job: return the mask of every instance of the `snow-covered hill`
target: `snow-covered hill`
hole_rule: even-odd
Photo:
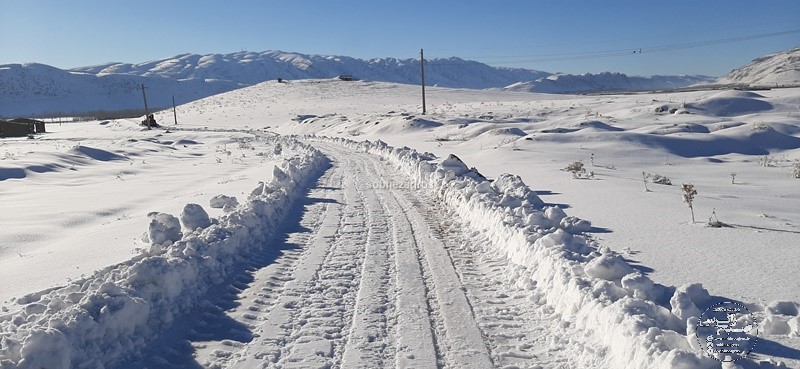
[[[634,76],[618,73],[605,72],[597,74],[586,73],[581,75],[563,74],[555,74],[532,81],[520,82],[505,87],[506,90],[526,92],[555,93],[613,92],[618,91],[642,91],[678,88],[700,83],[714,81],[710,77],[698,75],[666,76],[654,76],[648,77]]]
[[[146,85],[149,105],[154,109],[171,106],[173,95],[178,104],[270,80],[321,79],[334,78],[340,75],[353,75],[356,79],[411,84],[420,83],[419,61],[415,59],[381,58],[365,60],[342,56],[309,55],[276,51],[202,55],[189,54],[137,64],[111,63],[74,69],[67,71],[40,64],[16,64],[0,65],[0,117],[36,116],[139,109],[143,107],[139,86]],[[493,67],[485,64],[453,57],[453,58],[426,60],[426,83],[433,86],[477,89],[509,87],[518,90],[559,93],[644,90],[680,87],[706,80],[703,77],[685,76],[628,77],[622,74],[608,73],[578,76],[556,75],[536,70]]]
[[[143,108],[140,87],[144,83],[148,88],[147,94],[151,109],[172,106],[172,95],[179,104],[269,80],[318,79],[334,78],[340,75],[352,75],[358,79],[415,84],[420,83],[419,60],[387,58],[364,60],[341,56],[308,55],[276,51],[258,52],[204,55],[186,54],[170,58],[137,64],[115,63],[79,68],[68,71],[40,64],[16,64],[0,65],[0,116],[10,117],[36,115],[76,114],[89,112],[139,109]],[[455,58],[426,60],[426,84],[446,87],[479,89],[505,86],[519,81],[537,79],[550,73],[526,69],[496,68],[481,63]]]
[[[149,105],[153,110],[171,106],[173,96],[178,104],[270,80],[323,79],[352,74],[356,79],[409,84],[420,83],[419,60],[413,59],[381,58],[365,60],[342,56],[310,55],[280,51],[244,52],[203,55],[187,54],[138,64],[114,63],[78,68],[67,71],[40,64],[16,64],[0,65],[0,117],[36,116],[139,109],[143,107],[139,86],[146,85]],[[641,77],[609,72],[582,75],[556,74],[527,69],[499,68],[459,58],[433,59],[426,60],[426,84],[444,87],[480,89],[499,88],[515,91],[550,93],[620,92],[670,89],[708,83],[768,85],[791,85],[800,83],[800,47],[788,51],[763,57],[715,81],[710,77],[694,75]]]
[[[741,68],[735,69],[726,75],[718,79],[717,83],[728,84],[744,84],[764,86],[785,85],[796,85],[800,84],[800,46],[789,50],[768,55],[754,60]]]
[[[185,54],[170,58],[138,64],[113,63],[74,69],[73,71],[99,75],[122,74],[141,76],[155,76],[181,80],[189,79],[224,80],[249,85],[279,78],[288,79],[314,79],[331,78],[341,75],[352,75],[358,79],[389,82],[416,84],[420,82],[419,60],[413,59],[381,58],[365,60],[342,56],[310,55],[277,51],[265,51],[207,55]],[[446,87],[479,89],[504,86],[515,82],[543,77],[550,73],[526,69],[496,68],[477,62],[454,58],[426,60],[426,83]]]
[[[198,79],[178,80],[155,76],[136,76],[121,74],[107,74],[99,75],[66,71],[50,66],[32,63],[23,65],[17,64],[0,65],[0,117],[80,114],[103,111],[114,111],[143,108],[141,85],[146,85],[149,106],[154,109],[171,106],[173,95],[179,104],[196,100],[244,86],[235,82],[220,80],[206,80]]]

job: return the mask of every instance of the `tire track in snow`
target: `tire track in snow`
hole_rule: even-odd
[[[547,306],[533,285],[515,285],[519,275],[526,272],[524,268],[517,266],[485,247],[489,242],[478,232],[471,232],[466,224],[461,223],[453,212],[444,208],[443,204],[427,195],[408,194],[409,199],[420,209],[424,210],[425,217],[431,227],[445,242],[445,248],[449,253],[462,283],[478,325],[490,351],[494,368],[554,368],[601,367],[590,358],[603,355],[581,338],[582,334],[569,327],[551,307]]]
[[[519,275],[527,271],[523,268],[515,265],[486,247],[491,243],[481,233],[470,231],[468,226],[458,220],[457,216],[429,194],[401,186],[381,191],[396,228],[403,228],[404,222],[410,225],[401,232],[412,235],[411,240],[425,240],[416,244],[427,289],[430,321],[435,333],[433,337],[440,367],[469,368],[552,368],[597,367],[604,353],[602,348],[592,344],[592,340],[583,338],[585,334],[577,331],[561,319],[561,315],[545,304],[533,285],[515,285]],[[407,183],[407,178],[386,170],[384,165],[384,176],[378,176],[385,183]],[[464,291],[453,296],[443,295],[441,290]],[[404,268],[403,272],[407,274],[411,268]],[[455,288],[443,288],[449,284]],[[464,300],[456,303],[462,296]],[[373,158],[373,163],[380,163]]]
[[[403,251],[397,254],[404,261],[397,270],[397,276],[403,280],[394,298],[395,302],[403,302],[396,305],[396,319],[416,324],[413,328],[406,324],[398,324],[395,339],[398,347],[394,364],[398,367],[483,368],[493,367],[488,353],[455,270],[440,237],[431,232],[431,228],[414,205],[391,189],[371,189],[378,193],[397,235],[407,235],[395,239],[396,247]],[[335,146],[319,144],[319,148],[335,157],[357,157],[372,167],[372,175],[362,179],[362,187],[379,179],[388,182],[404,183],[405,179],[372,155],[352,152]],[[414,291],[412,296],[400,298],[400,294],[406,291]],[[431,326],[423,324],[426,319]],[[409,300],[416,299],[417,304]],[[426,299],[421,299],[424,292]]]
[[[437,233],[420,211],[425,208],[410,195],[410,191],[404,191],[405,197],[392,194],[405,214],[417,240],[424,241],[416,246],[421,257],[420,261],[425,274],[428,293],[436,335],[436,345],[442,368],[490,368],[494,367],[485,342],[474,318],[473,312],[449,255],[448,255],[443,238]]]
[[[386,211],[394,217],[393,228],[396,279],[396,291],[393,301],[396,313],[394,333],[396,337],[396,346],[395,367],[403,368],[443,366],[439,344],[433,332],[434,327],[441,321],[438,314],[431,305],[429,298],[431,292],[429,287],[430,279],[429,274],[423,270],[423,262],[414,231],[411,224],[400,207],[395,196],[384,196]]]
[[[365,255],[351,329],[348,336],[347,344],[344,350],[342,364],[342,368],[374,368],[385,367],[388,360],[394,356],[394,347],[391,343],[389,333],[391,322],[388,318],[394,315],[390,297],[394,295],[394,266],[392,262],[394,256],[392,247],[394,235],[390,232],[391,223],[387,212],[373,189],[363,189],[357,185],[356,189],[365,201],[368,224]],[[366,178],[375,174],[362,162],[359,178]]]
[[[208,298],[186,316],[177,318],[171,329],[161,333],[137,358],[117,366],[118,369],[152,367],[189,368],[223,366],[235,357],[235,353],[245,347],[245,343],[253,339],[253,331],[259,326],[259,322],[274,306],[298,261],[305,250],[303,246],[307,244],[312,236],[308,230],[319,229],[323,214],[329,211],[326,203],[314,200],[327,198],[331,190],[325,187],[310,190],[305,203],[305,211],[297,211],[288,217],[289,222],[276,234],[283,234],[283,240],[273,242],[251,255],[250,263],[241,267],[241,271],[235,275],[226,283],[208,293]],[[341,181],[334,173],[328,172],[318,180],[327,183]],[[296,216],[299,223],[290,224]],[[254,287],[254,281],[264,281]]]
[[[325,245],[320,240],[329,239],[331,231],[339,228],[341,224],[332,225],[331,221],[338,218],[341,212],[337,207],[338,199],[333,189],[341,185],[342,178],[339,173],[329,171],[321,180],[323,185],[312,191],[298,230],[287,235],[283,243],[290,247],[281,247],[292,251],[286,253],[276,263],[255,271],[248,287],[238,295],[243,308],[232,311],[230,315],[237,321],[246,321],[254,332],[255,340],[264,335],[262,327],[270,317],[283,316],[287,311],[287,304],[292,305],[283,298],[293,279],[297,270],[305,270],[299,263],[319,258],[320,252],[326,251],[311,246]],[[266,344],[257,355],[268,361],[278,360],[283,354],[279,347]],[[222,360],[217,360],[216,365],[228,364],[242,360],[240,350],[247,345],[241,344],[232,348],[232,352],[226,353]],[[278,342],[282,342],[281,337],[271,336]]]
[[[359,276],[359,269],[363,255],[363,241],[360,236],[366,228],[363,206],[352,186],[347,184],[348,178],[338,183],[327,184],[333,189],[334,195],[319,227],[307,246],[307,250],[290,275],[282,294],[277,297],[274,307],[262,318],[263,322],[257,330],[259,335],[243,352],[236,354],[234,368],[257,368],[274,366],[287,368],[296,367],[331,367],[339,363],[347,329],[352,313]],[[262,281],[254,281],[255,286]]]
[[[227,311],[232,320],[243,323],[252,333],[252,340],[240,339],[194,343],[198,362],[207,367],[262,368],[469,368],[575,367],[559,353],[548,353],[561,336],[549,336],[551,324],[558,324],[558,319],[548,319],[544,310],[532,312],[532,292],[508,285],[503,277],[511,266],[480,248],[483,242],[478,235],[464,234],[465,225],[452,220],[453,216],[426,194],[415,193],[407,189],[383,189],[364,186],[377,180],[405,182],[406,178],[372,155],[352,152],[336,145],[318,144],[333,159],[334,165],[321,179],[321,186],[309,192],[317,201],[309,201],[300,223],[301,231],[289,233],[284,243],[293,245],[275,262],[252,271],[252,277],[237,280],[229,294],[238,294],[239,307]]]

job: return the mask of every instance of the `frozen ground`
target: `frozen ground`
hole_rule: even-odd
[[[296,81],[286,84],[266,83],[178,107],[180,125],[169,131],[142,131],[130,121],[96,122],[47,127],[51,132],[35,140],[0,140],[3,211],[0,233],[3,312],[0,316],[0,367],[284,367],[442,367],[446,368],[719,367],[718,362],[703,358],[686,321],[716,301],[739,301],[755,313],[761,341],[743,367],[797,367],[800,363],[797,308],[800,229],[798,179],[791,178],[793,161],[800,158],[800,90],[632,95],[616,96],[560,96],[429,88],[429,115],[419,116],[418,87],[370,82]],[[288,139],[270,137],[272,132],[379,140],[432,153],[425,155],[375,144],[305,139],[315,150]],[[694,224],[680,194],[680,184],[691,182],[697,189]],[[562,168],[581,159],[594,178],[576,179]],[[237,196],[239,204],[212,210],[209,200],[217,194]],[[669,177],[674,185],[643,184],[642,171]],[[181,218],[184,232],[155,247],[148,241],[168,239],[175,224],[166,213]],[[452,152],[496,183],[491,185],[453,159],[442,160]],[[186,203],[200,203],[213,219],[187,214]],[[713,209],[726,228],[705,227]],[[712,296],[704,299],[690,283],[701,283]],[[533,192],[503,172],[517,174]],[[156,117],[164,124],[172,121],[166,111]]]

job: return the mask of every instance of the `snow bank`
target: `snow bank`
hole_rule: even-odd
[[[702,355],[700,351],[690,346],[694,336],[686,336],[687,320],[699,313],[696,306],[707,292],[698,285],[688,285],[675,292],[673,312],[655,302],[663,293],[646,277],[626,263],[622,257],[607,248],[599,246],[583,233],[592,228],[589,222],[568,216],[558,206],[547,206],[517,176],[503,175],[490,182],[453,155],[438,163],[410,148],[393,148],[382,142],[358,142],[338,138],[330,140],[357,150],[378,155],[423,185],[418,188],[431,190],[472,227],[487,234],[494,247],[515,263],[526,268],[526,273],[515,273],[516,283],[521,286],[533,286],[561,316],[563,320],[592,336],[606,348],[597,350],[606,366],[620,368],[720,368],[720,362]],[[783,329],[790,323],[777,322]]]
[[[726,117],[736,116],[755,113],[773,109],[773,105],[768,102],[754,98],[744,97],[728,97],[726,94],[721,96],[714,96],[695,103],[687,104],[687,108],[696,109],[708,115]]]
[[[154,244],[151,249],[129,261],[103,270],[90,277],[40,295],[32,295],[20,311],[0,315],[0,369],[19,368],[53,369],[58,368],[103,368],[122,362],[142,349],[153,335],[171,325],[175,317],[185,313],[201,302],[209,289],[224,282],[237,266],[244,263],[251,251],[263,247],[305,186],[315,179],[328,164],[327,159],[316,149],[288,138],[267,138],[280,142],[285,160],[274,170],[283,173],[272,182],[259,185],[259,191],[250,196],[247,201],[212,223],[200,205],[188,204],[179,218],[165,213],[149,213],[148,238]]]

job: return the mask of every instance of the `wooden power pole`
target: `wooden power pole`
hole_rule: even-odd
[[[173,109],[174,117],[174,124],[177,125],[177,119],[176,108],[174,96],[172,96]]]
[[[425,115],[426,113],[426,103],[425,84],[424,63],[424,56],[423,49],[421,49],[420,52],[420,56],[421,76],[422,98],[422,114]]]
[[[142,83],[141,88],[143,96],[145,112],[145,117],[147,120],[147,117],[149,114],[146,97],[145,91],[146,87]]]

